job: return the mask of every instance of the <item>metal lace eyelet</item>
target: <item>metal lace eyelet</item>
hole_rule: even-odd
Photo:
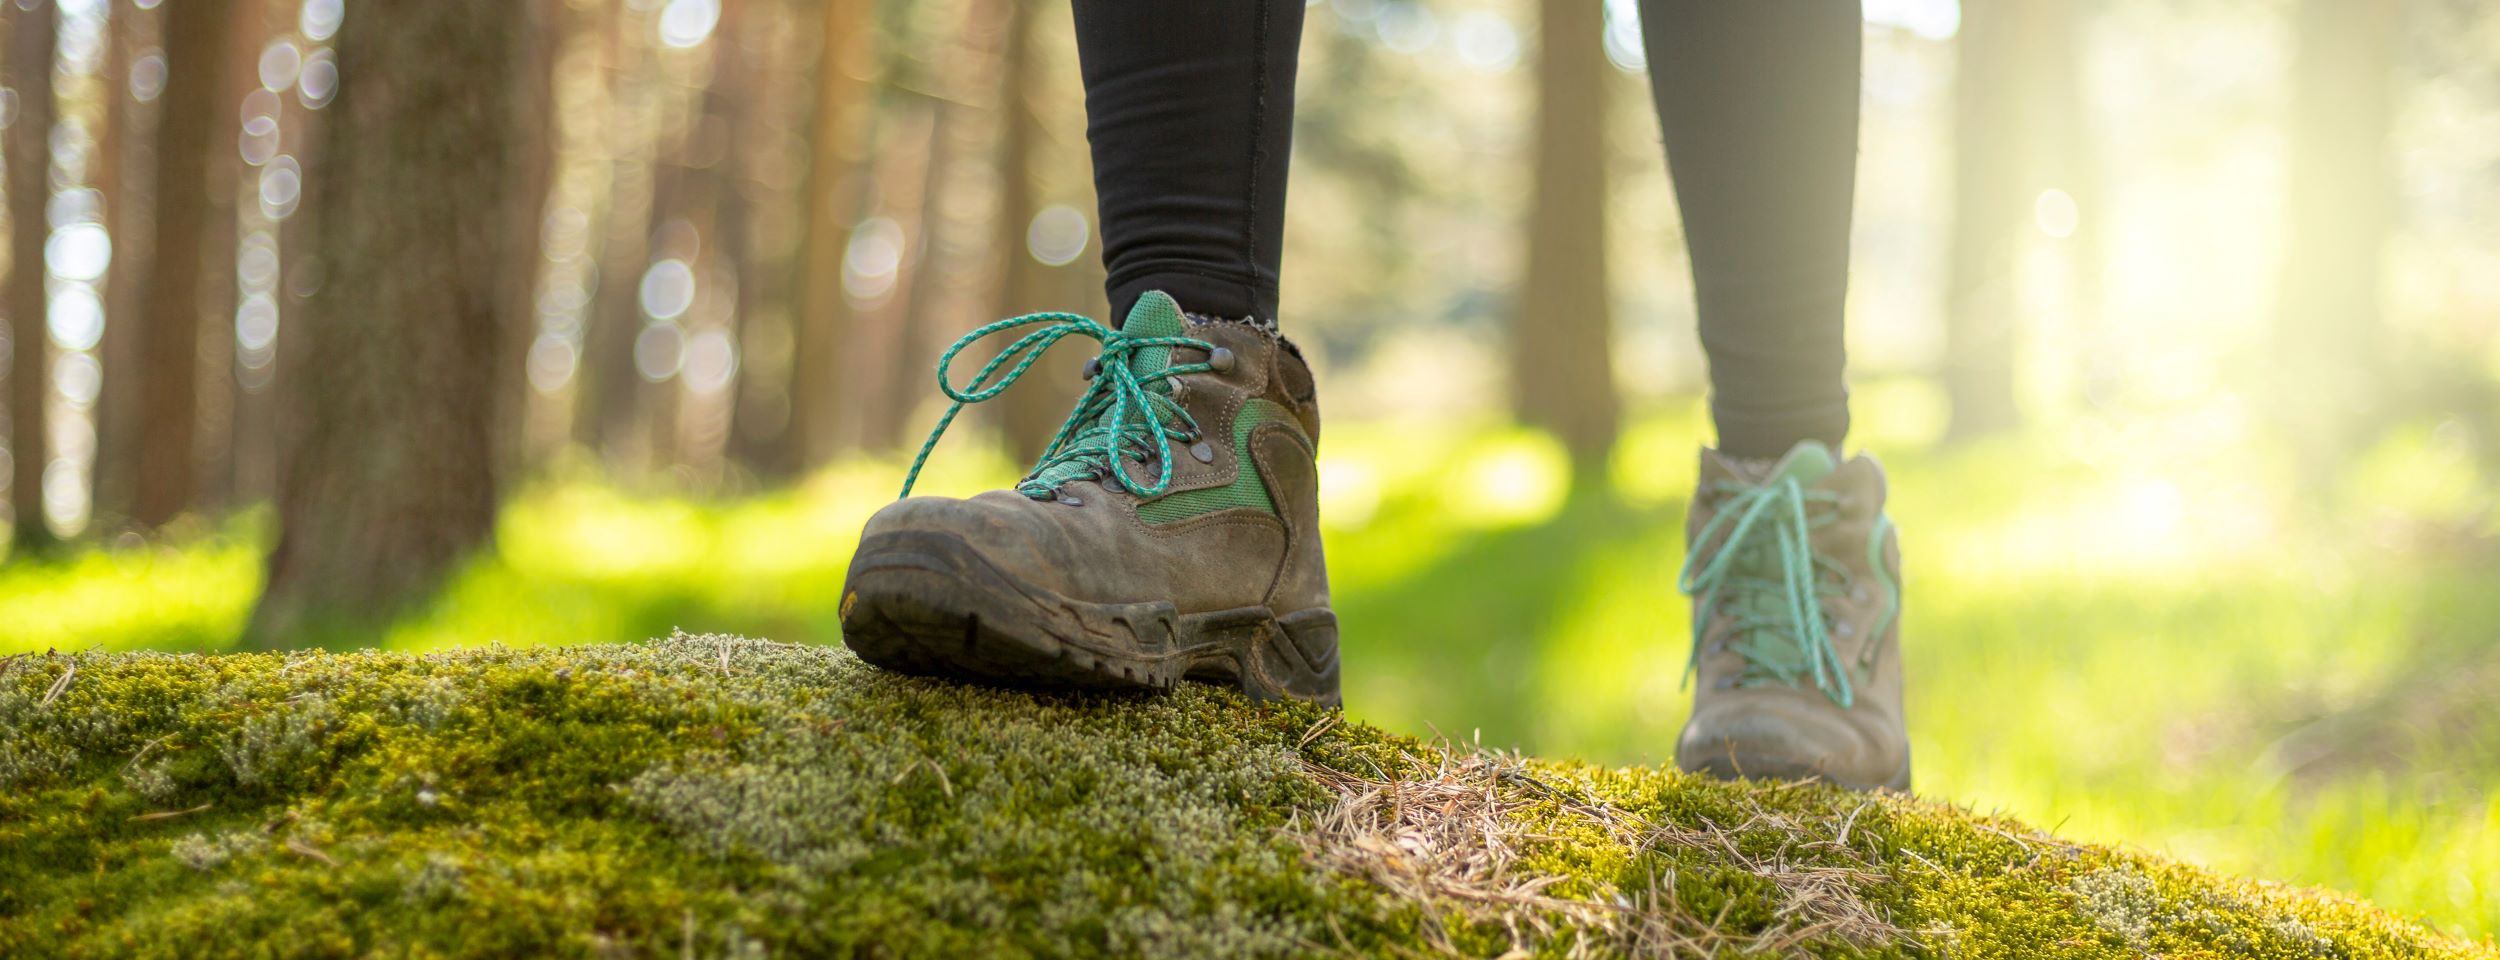
[[[1091,381],[1100,375],[1102,368],[1101,358],[1097,356],[1088,358],[1084,363],[1081,374],[1083,379]]]
[[[1233,352],[1226,348],[1216,347],[1210,353],[1207,363],[1212,371],[1221,374],[1230,373],[1238,367],[1238,358]]]
[[[1061,489],[1055,493],[1055,499],[1058,503],[1074,507],[1080,507],[1084,505],[1083,499]]]
[[[1189,448],[1191,456],[1203,464],[1212,462],[1215,457],[1215,451],[1210,443],[1200,440]]]

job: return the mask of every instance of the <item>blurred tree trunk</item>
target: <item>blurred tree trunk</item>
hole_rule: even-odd
[[[245,498],[244,474],[253,468],[246,460],[259,446],[249,419],[234,322],[241,285],[236,269],[240,252],[241,178],[246,168],[237,150],[211,148],[205,162],[207,213],[199,249],[199,317],[207,322],[194,341],[197,416],[192,444],[195,471],[191,508],[205,511],[233,505]],[[229,0],[232,9],[215,102],[238,106],[250,91],[261,88],[256,61],[268,38],[272,8],[284,0]],[[230,114],[209,130],[209,142],[239,135],[239,117]],[[162,247],[156,252],[160,261],[171,254]]]
[[[233,229],[238,241],[234,260],[221,260],[224,271],[236,275],[236,300],[217,316],[216,332],[234,345],[232,434],[229,443],[231,498],[244,504],[275,500],[285,468],[287,419],[294,412],[282,409],[281,384],[290,358],[302,352],[306,299],[322,265],[319,246],[306,230],[320,208],[306,202],[288,217],[272,217],[260,201],[259,182],[276,156],[295,157],[304,176],[317,166],[325,121],[317,114],[274,94],[267,101],[279,138],[271,161],[237,169],[237,179],[219,184],[235,204]],[[297,23],[300,8],[285,0],[267,0],[246,9],[249,19],[236,20],[244,29],[233,31],[235,64],[245,76],[245,94],[227,103],[250,99],[263,86],[256,67],[267,42]],[[258,351],[244,345],[244,319],[256,296],[267,298],[267,308],[275,312],[274,336]],[[259,244],[274,243],[278,270],[264,285],[242,276],[241,266]]]
[[[2023,19],[2039,0],[1968,5],[1956,42],[1954,212],[1946,305],[1944,382],[1950,407],[1949,437],[1970,439],[2010,430],[2018,421],[2014,392],[2014,328],[2019,307],[2015,281],[2019,231],[2029,212],[2022,165],[2025,100],[2021,86],[2025,57]]]
[[[682,261],[694,275],[696,302],[704,295],[703,247],[713,239],[691,215],[711,205],[703,172],[691,157],[702,148],[702,114],[698,108],[687,117],[682,135],[663,149],[655,150],[650,202],[650,229],[635,276],[646,276],[651,266],[669,258]],[[635,375],[641,386],[634,408],[640,431],[638,447],[644,469],[661,469],[678,464],[679,418],[684,350],[692,331],[694,307],[664,321],[651,315],[641,303],[638,283],[632,313],[636,333]],[[651,382],[641,369],[642,333],[675,326],[679,364]]]
[[[858,317],[860,355],[850,374],[859,388],[853,397],[861,409],[861,445],[871,451],[892,451],[906,442],[911,412],[931,388],[931,378],[920,368],[934,364],[934,354],[927,354],[928,364],[919,362],[925,352],[915,349],[929,325],[928,313],[938,281],[949,266],[936,251],[944,231],[941,181],[952,158],[962,106],[933,98],[926,105],[927,129],[919,150],[892,158],[878,180],[883,194],[897,200],[892,212],[903,239],[901,256],[887,300]]]
[[[49,141],[54,119],[53,73],[59,10],[50,0],[8,4],[7,85],[15,93],[17,114],[5,133],[7,200],[11,219],[10,254],[4,299],[10,325],[9,349],[12,554],[48,549],[54,542],[44,512],[43,476],[50,457],[45,416],[50,383],[45,255],[50,157]]]
[[[797,45],[782,35],[792,24],[794,10],[786,0],[760,0],[735,21],[725,16],[721,35],[736,59],[722,68],[733,73],[718,84],[734,145],[727,160],[728,204],[720,213],[721,242],[739,278],[735,314],[739,361],[732,397],[727,455],[766,481],[786,479],[800,470],[790,428],[792,357],[790,349],[792,260],[789,246],[779,242],[791,192],[774,179],[781,163],[789,87],[797,82],[789,61]]]
[[[507,222],[515,268],[504,273],[501,314],[504,319],[494,363],[498,395],[494,445],[498,476],[517,477],[529,463],[524,413],[528,402],[527,354],[535,334],[537,284],[545,262],[541,250],[549,196],[556,174],[559,131],[554,115],[554,66],[568,30],[578,29],[563,0],[523,0],[512,7],[513,15],[523,20],[528,41],[522,48],[512,90],[515,139],[513,200]]]
[[[1035,89],[1032,65],[1037,19],[1030,3],[1002,0],[996,3],[1005,19],[996,90],[998,135],[995,166],[1001,193],[994,216],[992,245],[1000,266],[996,302],[990,312],[998,319],[1034,311],[1066,308],[1049,304],[1043,266],[1028,250],[1028,228],[1040,208],[1036,145],[1042,138],[1041,120],[1031,99]],[[1056,427],[1047,421],[1047,381],[1056,381],[1055,370],[1037,367],[998,404],[999,423],[1012,458],[1021,464],[1034,461]],[[1074,352],[1054,350],[1051,361]]]
[[[156,140],[151,269],[141,283],[144,308],[132,318],[143,325],[136,482],[131,517],[139,525],[157,528],[175,519],[193,502],[195,490],[194,428],[197,417],[198,344],[201,334],[201,286],[209,230],[233,225],[212,215],[210,156],[219,118],[232,112],[216,105],[224,82],[235,5],[227,0],[186,0],[164,8],[165,86],[158,105],[161,122]]]
[[[1005,38],[1019,20],[1032,20],[1017,13],[1026,0],[984,0],[966,5],[954,38],[939,56],[937,73],[948,85],[929,103],[933,114],[925,163],[908,179],[914,199],[913,225],[906,228],[912,250],[903,266],[902,311],[890,315],[895,327],[884,340],[893,358],[869,423],[869,445],[883,450],[918,441],[912,416],[935,392],[930,371],[951,330],[969,327],[964,319],[994,305],[986,293],[993,277],[980,253],[992,238],[977,220],[952,211],[948,199],[962,194],[963,158],[985,148],[986,120],[1005,122],[1005,114],[1022,109],[1030,91],[1020,91],[1004,102],[995,100]],[[996,107],[983,111],[979,103],[990,99]],[[998,171],[1000,178],[1023,175]]]
[[[2045,7],[2032,33],[2039,46],[2036,65],[2042,90],[2027,136],[2047,182],[2065,191],[2074,200],[2078,215],[2071,233],[2061,240],[2068,277],[2069,318],[2080,353],[2074,359],[2082,400],[2097,407],[2112,401],[2125,374],[2122,347],[2103,332],[2108,235],[2102,225],[2111,208],[2097,151],[2098,135],[2085,95],[2085,53],[2090,11],[2076,0],[2043,0]]]
[[[1041,98],[1055,89],[1037,57],[1042,20],[1032,0],[1005,0],[1006,27],[999,57],[997,95],[999,125],[996,166],[1002,187],[992,243],[1001,266],[996,301],[990,313],[1000,318],[1044,310],[1076,311],[1084,298],[1070,281],[1073,267],[1044,265],[1030,250],[1028,232],[1043,204],[1043,168],[1049,159]],[[1073,347],[1053,350],[996,405],[1001,430],[1012,457],[1019,463],[1033,463],[1058,428],[1079,383],[1076,374],[1084,357]],[[1117,324],[1121,318],[1106,317],[1106,322]]]
[[[509,225],[516,146],[512,84],[532,40],[506,7],[407,0],[359,0],[337,35],[339,59],[347,68],[325,132],[338,145],[313,172],[327,277],[311,300],[301,354],[289,357],[290,452],[278,496],[279,537],[247,639],[256,648],[295,646],[322,639],[330,630],[378,623],[434,589],[451,567],[490,538],[498,488],[492,468],[497,366],[507,271],[524,268]]]
[[[809,131],[810,162],[802,195],[805,201],[804,234],[798,268],[797,314],[794,322],[788,436],[799,466],[813,466],[856,438],[842,426],[849,419],[836,409],[842,395],[844,361],[850,352],[854,313],[842,289],[843,267],[852,228],[859,218],[864,191],[863,167],[873,158],[872,111],[867,109],[873,74],[871,0],[823,0],[817,89]]]
[[[1610,312],[1605,251],[1607,185],[1604,134],[1610,66],[1602,50],[1603,5],[1589,0],[1540,0],[1533,196],[1528,226],[1526,273],[1511,327],[1513,409],[1521,422],[1556,433],[1572,454],[1576,481],[1600,477],[1618,429],[1618,399],[1612,374]]]
[[[163,97],[141,101],[126,81],[138,50],[163,50],[155,28],[158,11],[133,8],[115,13],[109,22],[105,91],[107,118],[92,167],[100,171],[97,187],[106,199],[113,250],[104,296],[108,321],[100,351],[104,382],[96,406],[97,449],[94,473],[94,531],[127,524],[132,517],[143,423],[141,398],[147,385],[141,364],[147,333],[140,306],[151,269],[155,127]]]
[[[617,45],[615,87],[611,102],[619,142],[614,145],[608,231],[601,248],[599,276],[586,332],[577,411],[577,440],[601,451],[612,465],[639,465],[642,450],[635,430],[641,381],[633,354],[643,323],[638,287],[648,267],[657,141],[657,58],[648,37],[652,18],[621,4],[613,9],[611,42]]]
[[[2387,384],[2379,306],[2383,248],[2393,220],[2393,177],[2388,141],[2393,109],[2393,73],[2397,10],[2395,0],[2303,0],[2299,8],[2298,53],[2292,99],[2287,247],[2278,282],[2276,414],[2286,435],[2292,439],[2305,477],[2322,478],[2359,442]]]

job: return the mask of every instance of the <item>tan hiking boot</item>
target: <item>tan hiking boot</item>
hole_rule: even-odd
[[[1887,487],[1880,465],[1864,454],[1841,464],[1823,444],[1808,440],[1775,463],[1738,461],[1704,450],[1697,495],[1688,521],[1689,554],[1678,586],[1693,598],[1695,640],[1690,668],[1698,677],[1693,713],[1677,742],[1678,766],[1724,778],[1821,779],[1854,789],[1881,787],[1906,791],[1911,780],[1899,643],[1901,582],[1898,538],[1883,511]]]
[[[1335,705],[1339,700],[1337,640],[1317,525],[1316,440],[1320,426],[1310,371],[1296,349],[1263,323],[1187,316],[1169,296],[1155,291],[1140,300],[1119,332],[1073,314],[1038,314],[984,326],[949,350],[939,370],[972,340],[1016,327],[1048,324],[1019,338],[965,388],[944,387],[957,403],[930,438],[931,446],[964,404],[993,398],[1053,342],[1071,335],[1103,340],[1102,353],[1088,365],[1090,385],[1040,463],[1016,488],[959,499],[904,498],[869,519],[849,571],[841,611],[845,643],[870,663],[906,672],[1046,688],[1168,688],[1185,677],[1234,684],[1254,698],[1288,697]]]

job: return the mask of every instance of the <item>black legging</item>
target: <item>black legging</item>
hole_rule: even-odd
[[[1640,0],[1651,78],[1690,253],[1720,449],[1739,457],[1774,457],[1804,438],[1840,445],[1848,428],[1842,332],[1857,130],[1861,16],[1856,0]],[[1074,0],[1113,317],[1149,289],[1165,289],[1193,312],[1275,318],[1296,62],[1304,8],[1303,0]]]

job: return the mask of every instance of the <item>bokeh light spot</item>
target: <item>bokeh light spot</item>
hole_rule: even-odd
[[[662,42],[671,47],[682,49],[698,46],[709,38],[718,22],[720,11],[718,0],[671,0],[660,14],[658,26]]]
[[[876,217],[863,222],[854,232],[845,250],[843,283],[846,294],[853,300],[865,304],[880,301],[894,289],[903,253],[905,238],[899,224],[889,218]]]
[[[569,383],[577,369],[578,355],[574,346],[565,338],[549,334],[543,334],[535,339],[527,355],[526,372],[532,388],[544,395],[552,395]]]
[[[299,28],[305,37],[316,42],[326,41],[335,34],[343,19],[344,11],[343,0],[304,0],[299,19]]]
[[[1440,23],[1431,11],[1419,3],[1397,3],[1382,7],[1375,19],[1375,28],[1383,46],[1393,52],[1410,55],[1420,53],[1430,47],[1440,36]]]
[[[284,220],[296,210],[301,198],[302,176],[299,164],[292,156],[282,155],[275,158],[261,170],[258,186],[259,201],[264,216],[273,221]]]
[[[258,74],[263,88],[272,91],[283,91],[295,84],[303,64],[302,51],[290,40],[282,38],[272,43],[263,50],[258,62]]]
[[[100,300],[89,285],[77,282],[66,282],[56,286],[49,299],[47,323],[52,340],[64,349],[84,351],[94,348],[100,340],[104,325],[104,313]]]
[[[696,278],[690,266],[682,260],[671,258],[656,262],[647,269],[640,286],[640,303],[645,315],[654,320],[673,320],[685,313],[693,303],[696,293]]]
[[[88,504],[86,477],[81,465],[66,458],[49,461],[44,471],[42,481],[43,504],[46,516],[55,532],[73,532],[84,526]]]
[[[1505,72],[1517,66],[1520,50],[1520,41],[1517,31],[1504,17],[1490,12],[1476,11],[1461,15],[1452,26],[1452,42],[1460,62],[1474,69],[1489,73]]]
[[[52,274],[63,279],[90,282],[103,276],[111,260],[113,243],[103,225],[92,222],[80,222],[67,225],[53,231],[45,245],[45,263]]]
[[[1027,235],[1028,251],[1033,258],[1047,265],[1058,266],[1070,263],[1083,253],[1089,242],[1090,225],[1084,214],[1067,205],[1053,205],[1038,212],[1029,224]]]
[[[266,293],[253,293],[242,300],[237,309],[235,330],[238,344],[247,351],[263,351],[272,347],[279,328],[280,314],[274,299]]]
[[[665,320],[648,324],[637,337],[634,346],[634,356],[637,372],[649,382],[662,382],[677,374],[683,362],[685,337],[677,324]]]
[[[1941,41],[1953,37],[1958,31],[1961,19],[1960,4],[1955,0],[1866,0],[1863,6],[1863,16],[1868,23],[1908,30],[1924,39]]]
[[[1630,72],[1644,72],[1647,66],[1637,6],[1632,0],[1606,0],[1603,45],[1607,58],[1619,69]]]
[[[139,102],[152,102],[163,92],[167,77],[167,63],[161,50],[151,49],[138,57],[131,65],[127,82],[132,98]]]
[[[305,63],[297,78],[298,101],[309,109],[319,109],[329,103],[336,95],[338,84],[338,72],[335,54],[326,48],[315,52]]]
[[[688,341],[684,353],[682,375],[687,388],[694,393],[705,395],[716,394],[727,388],[734,379],[737,368],[737,353],[733,339],[724,328],[712,327],[699,332]]]
[[[2063,189],[2050,188],[2041,192],[2035,200],[2034,209],[2035,223],[2042,233],[2054,238],[2070,238],[2079,227],[2081,212],[2075,199]]]
[[[102,374],[101,366],[92,356],[83,352],[65,352],[54,358],[53,380],[62,397],[74,408],[84,409],[94,403],[100,393]]]
[[[279,127],[276,119],[266,114],[247,117],[242,126],[239,149],[242,158],[248,165],[257,166],[264,164],[277,155],[280,137]]]

